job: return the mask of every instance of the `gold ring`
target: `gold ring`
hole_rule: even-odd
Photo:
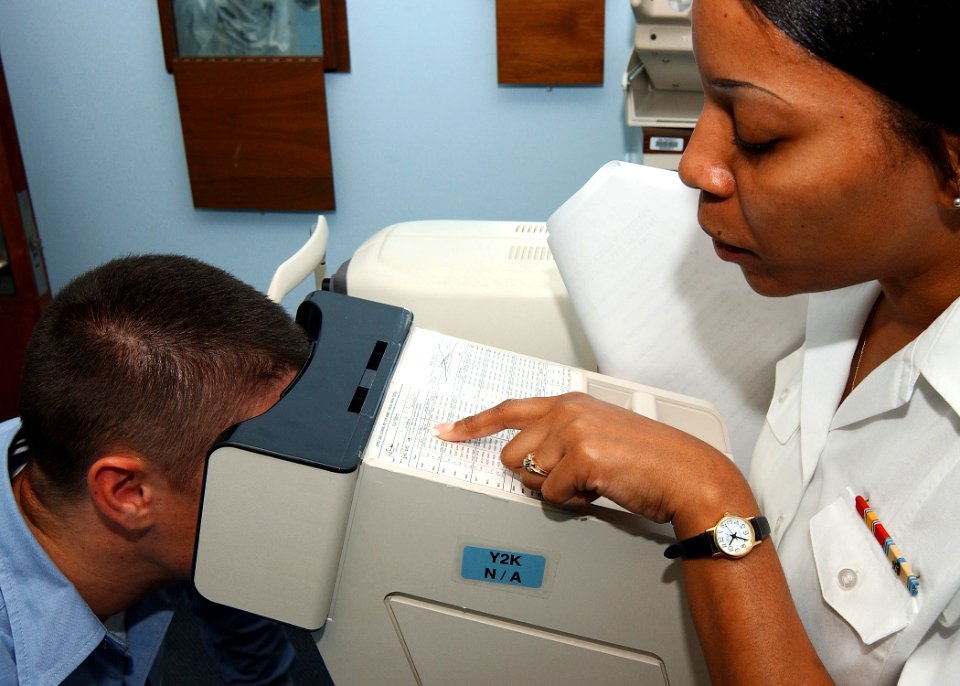
[[[545,477],[548,475],[549,471],[542,468],[535,460],[535,452],[530,452],[523,458],[522,467],[527,471],[534,474]]]

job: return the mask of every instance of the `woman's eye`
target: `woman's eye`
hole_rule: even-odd
[[[754,142],[743,140],[738,134],[734,134],[733,142],[736,147],[743,152],[749,155],[761,155],[771,151],[777,141],[773,140],[761,142]]]

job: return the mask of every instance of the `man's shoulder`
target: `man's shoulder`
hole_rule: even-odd
[[[14,656],[14,648],[13,637],[6,599],[5,586],[9,583],[7,574],[0,574],[0,678],[5,683],[15,682],[16,668]],[[0,422],[0,447],[5,453],[8,447],[20,425],[19,419],[15,418]]]
[[[5,459],[9,472],[4,483],[0,483],[0,528],[5,532],[0,541],[0,683],[59,683],[68,675],[95,649],[102,637],[102,627],[72,585],[53,563],[25,524],[10,487],[9,464]],[[19,419],[0,422],[0,448],[6,458],[19,426]]]
[[[62,604],[52,599],[61,595],[53,588],[44,599],[44,592],[25,580],[4,575],[0,582],[0,684],[35,684],[60,683],[80,667],[102,642],[103,632],[94,617],[85,615],[80,607],[70,602]],[[7,601],[11,596],[15,601]]]

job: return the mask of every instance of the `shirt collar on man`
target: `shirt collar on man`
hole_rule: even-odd
[[[8,479],[0,480],[0,519],[3,523],[4,534],[0,539],[0,585],[5,612],[16,655],[17,668],[21,683],[59,683],[87,657],[105,637],[105,629],[70,582],[52,562],[29,530],[21,515]],[[0,446],[9,445],[11,435],[18,429],[18,422],[0,423]],[[51,655],[59,656],[58,660],[51,660]],[[8,460],[8,476],[11,467]]]

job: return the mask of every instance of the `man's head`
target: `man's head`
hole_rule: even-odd
[[[278,304],[221,270],[181,255],[152,255],[117,259],[79,276],[59,292],[44,314],[29,344],[21,383],[20,412],[24,432],[31,449],[33,490],[49,506],[76,500],[86,492],[89,467],[106,454],[124,454],[148,461],[176,489],[195,490],[205,452],[224,429],[264,409],[264,397],[274,397],[307,359],[309,344],[305,334]]]

